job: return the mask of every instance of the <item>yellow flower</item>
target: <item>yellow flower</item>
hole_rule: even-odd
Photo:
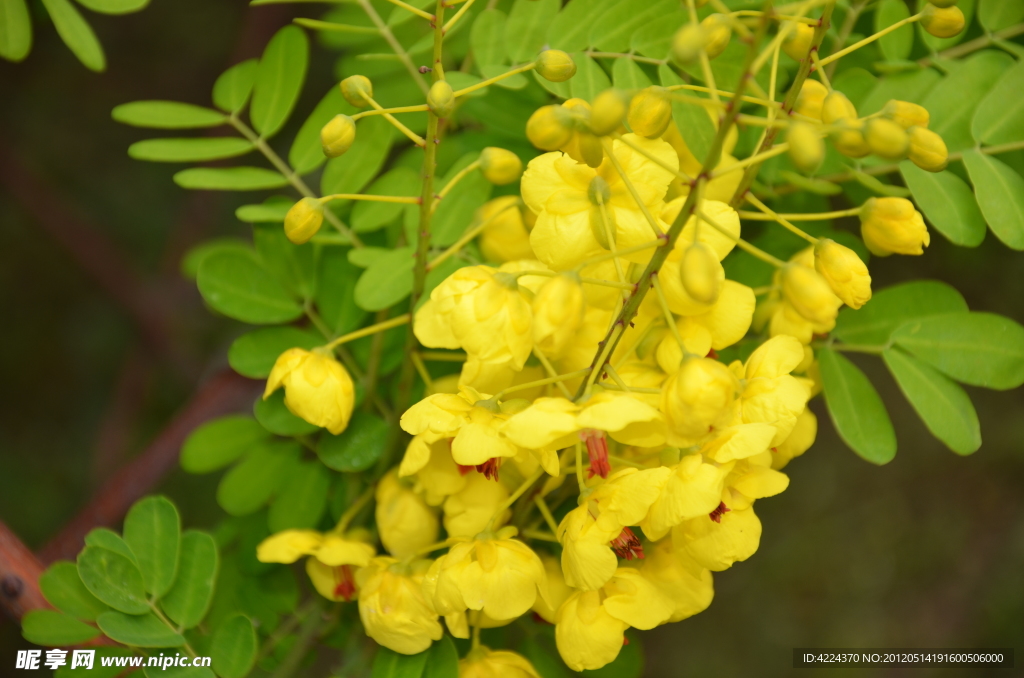
[[[466,482],[462,489],[448,496],[444,503],[444,525],[449,537],[474,537],[486,528],[497,510],[508,498],[509,492],[501,482],[494,482],[481,473],[471,473],[465,478]],[[510,517],[511,511],[506,508],[494,521],[495,526],[500,526]]]
[[[268,397],[279,388],[284,387],[285,391],[284,403],[290,412],[312,424],[326,428],[333,434],[340,434],[347,427],[354,406],[355,394],[353,382],[345,368],[324,349],[309,351],[299,348],[291,348],[278,357],[268,378],[263,398]]]
[[[728,467],[722,468],[713,463],[705,463],[702,454],[691,454],[683,457],[681,461],[672,467],[663,488],[651,505],[647,517],[642,521],[641,525],[646,536],[653,540],[661,539],[673,527],[690,518],[706,515],[716,508],[720,501]]]
[[[713,571],[722,571],[729,568],[733,563],[745,560],[755,553],[758,547],[762,529],[761,524],[752,507],[740,510],[731,510],[723,504],[712,515],[697,517],[684,522],[673,529],[672,538],[676,548],[683,551],[701,566]]]
[[[779,470],[785,467],[791,459],[801,455],[814,443],[817,431],[817,418],[809,408],[805,408],[798,417],[793,430],[785,440],[773,449],[772,468]]]
[[[898,124],[904,129],[909,131],[913,127],[927,128],[930,121],[930,115],[927,109],[915,103],[897,100],[894,99],[887,102],[883,110],[883,115],[887,118]]]
[[[545,570],[548,595],[546,600],[542,597],[538,596],[534,604],[533,609],[541,618],[554,625],[558,609],[572,593],[573,589],[566,583],[559,559],[546,553],[540,555]]]
[[[826,281],[810,277],[812,288],[809,292],[800,290],[800,280],[790,280],[790,290],[793,294],[786,294],[782,269],[774,274],[774,288],[768,299],[755,313],[755,325],[759,326],[757,318],[770,318],[769,332],[771,336],[788,335],[798,339],[801,343],[809,344],[815,334],[825,335],[834,328],[836,315],[842,300],[831,291]],[[799,252],[790,259],[790,266],[813,270],[815,264],[813,248],[809,247]],[[802,303],[804,314],[796,308],[796,302]],[[796,277],[801,279],[808,278],[805,270],[798,270],[804,275]],[[813,320],[803,314],[815,316]]]
[[[642,575],[656,587],[673,605],[673,611],[667,622],[678,622],[705,610],[711,603],[714,593],[711,571],[700,565],[684,552],[674,550],[671,538],[667,538],[655,544],[648,552],[641,569]]]
[[[323,534],[312,530],[284,530],[265,539],[257,546],[257,559],[262,562],[291,564],[303,556],[312,556],[306,562],[306,570],[318,592],[332,601],[351,600],[356,592],[353,574],[354,569],[367,566],[375,554],[375,548],[364,540],[370,535],[355,531],[343,536],[332,533]]]
[[[670,444],[685,446],[695,444],[708,437],[715,429],[722,428],[733,416],[739,385],[736,378],[724,364],[710,358],[689,357],[684,359],[679,369],[669,375],[662,392],[661,407],[668,425]]]
[[[726,486],[723,492],[721,505],[731,510],[743,510],[749,508],[758,499],[777,495],[789,486],[789,477],[771,468],[772,453],[766,450],[759,454],[737,462],[733,467],[726,480]]]
[[[679,163],[679,170],[688,177],[695,178],[701,170],[706,157],[698,158],[691,152],[677,126],[674,122],[670,124],[661,138],[671,145],[676,152]],[[718,176],[717,175],[705,184],[703,196],[706,200],[728,203],[732,198],[743,175],[742,167]],[[730,155],[738,140],[738,130],[734,126],[727,133],[723,148],[717,167],[723,169],[736,163],[736,158]],[[673,201],[688,196],[690,189],[690,179],[674,177],[666,198]],[[717,130],[719,120],[717,114],[709,109],[705,109]],[[679,211],[677,207],[670,217],[662,216],[670,224]],[[682,205],[681,199],[678,204]]]
[[[459,395],[447,394],[436,394],[428,397],[413,406],[401,416],[400,425],[405,431],[413,435],[426,433],[451,438],[451,452],[455,463],[465,466],[483,465],[490,460],[516,456],[519,450],[515,443],[501,433],[501,427],[509,417],[500,412],[498,406],[470,388],[463,388]]]
[[[487,147],[480,154],[480,167],[485,178],[490,182],[497,185],[509,184],[519,179],[523,171],[522,162],[516,154],[506,149],[495,147]]]
[[[725,203],[706,199],[701,204],[701,211],[729,233],[736,237],[731,238],[703,221],[698,225],[698,218],[693,216],[688,220],[659,273],[659,279],[670,308],[675,313],[682,315],[694,315],[707,312],[715,303],[695,299],[685,288],[682,278],[682,262],[687,251],[694,242],[695,234],[699,243],[706,246],[719,262],[731,251],[740,235],[740,222],[738,213]],[[668,223],[674,221],[682,206],[683,199],[679,198],[667,204],[661,216]],[[719,265],[715,275],[724,280],[724,272]]]
[[[578,275],[568,273],[553,277],[540,288],[532,303],[533,319],[533,337],[536,348],[551,360],[558,360],[584,321],[585,309],[584,293]]]
[[[679,318],[676,323],[678,332],[688,352],[698,356],[708,356],[712,350],[718,351],[734,344],[745,336],[751,325],[756,305],[756,299],[752,289],[734,281],[726,280],[718,301],[704,313]],[[667,333],[660,341],[656,354],[657,363],[668,373],[675,372],[683,358],[682,351],[674,335]]]
[[[803,362],[804,356],[803,346],[793,337],[782,335],[771,338],[754,351],[742,367],[734,362],[735,369],[741,377],[743,385],[740,395],[738,423],[764,423],[775,427],[776,433],[772,441],[772,446],[780,444],[791,432],[810,395],[808,381],[791,376],[790,372]]]
[[[439,527],[437,516],[419,495],[403,485],[397,477],[397,471],[393,470],[381,479],[376,490],[376,522],[381,541],[386,549],[394,556],[401,557],[413,554],[418,550],[436,541]]]
[[[378,557],[356,574],[359,587],[359,611],[364,630],[377,643],[401,654],[416,654],[427,649],[432,641],[441,639],[443,632],[438,616],[424,595],[421,585],[424,576],[416,571],[408,572],[400,566],[395,558]]]
[[[790,263],[779,270],[783,297],[799,314],[813,325],[834,327],[835,319],[843,300],[834,294],[828,281],[813,268],[797,263]]]
[[[483,645],[471,650],[459,663],[459,678],[542,678],[525,657],[510,651],[493,651]]]
[[[445,498],[460,491],[465,487],[467,479],[453,459],[448,438],[428,432],[412,437],[398,470],[398,476],[402,478],[412,476],[416,478],[415,492],[422,494],[426,502],[433,507],[443,503]]]
[[[516,196],[502,196],[486,203],[478,209],[474,217],[477,224],[490,220],[480,236],[479,243],[482,254],[487,260],[500,263],[521,259],[533,259],[535,256],[529,242],[529,231],[524,220],[524,215],[520,207],[520,199]]]
[[[854,251],[827,238],[821,238],[814,247],[814,257],[815,269],[829,284],[833,292],[845,303],[853,309],[860,309],[871,297],[871,279],[867,267]]]
[[[630,103],[628,114],[628,123],[635,133],[648,138],[657,138],[663,134],[672,120],[672,104],[664,95],[664,89],[660,87],[648,87],[635,94]]]
[[[884,197],[869,199],[864,205],[860,215],[862,236],[868,249],[877,256],[888,256],[892,254],[919,255],[923,253],[923,248],[930,244],[930,236],[922,216],[908,199],[901,198]]]

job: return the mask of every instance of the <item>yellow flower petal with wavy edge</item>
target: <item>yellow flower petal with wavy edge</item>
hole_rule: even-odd
[[[442,393],[429,396],[409,408],[401,417],[400,424],[403,430],[413,435],[417,435],[428,432],[442,436],[452,436],[464,425],[469,422],[469,414],[474,405],[460,395]]]
[[[556,397],[537,398],[531,406],[509,418],[501,428],[501,432],[513,443],[527,449],[541,449],[553,447],[564,447],[575,442],[575,435],[579,428],[575,417],[581,407],[564,398]]]
[[[596,591],[575,592],[561,607],[556,617],[555,639],[557,648],[563,660],[574,671],[600,668],[615,660],[621,650],[625,631],[630,626],[610,615],[601,605],[600,594]]]
[[[263,540],[257,547],[257,559],[261,562],[290,564],[304,556],[314,554],[323,541],[323,534],[313,530],[285,530]]]
[[[587,590],[595,590],[601,587],[614,573],[617,566],[617,558],[608,543],[621,533],[621,527],[610,531],[598,525],[584,505],[569,512],[563,519],[559,527],[557,536],[563,547],[561,563],[566,583],[570,586]]]
[[[671,529],[684,521],[697,516],[705,517],[719,505],[728,467],[721,468],[713,464],[705,463],[701,454],[693,454],[686,456],[673,467],[660,493],[650,507],[647,517],[640,525],[649,539],[655,540],[660,539]]]
[[[628,394],[605,391],[593,396],[586,401],[576,418],[579,428],[590,428],[607,431],[612,438],[625,444],[646,447],[653,447],[664,444],[666,432],[663,416],[656,408]]]
[[[359,586],[359,613],[365,632],[379,644],[401,654],[416,654],[427,649],[432,641],[439,640],[444,634],[437,615],[423,594],[419,578],[393,573],[390,567],[398,562],[395,558],[379,557],[374,559],[368,567],[360,569],[355,575]]]
[[[510,651],[494,651],[482,646],[473,650],[459,662],[459,678],[541,678],[534,667],[525,657]]]
[[[638,569],[620,566],[610,581],[605,584],[602,591],[605,595],[602,605],[609,614],[632,627],[642,630],[650,630],[667,621],[672,615],[675,607],[670,600],[662,595],[656,586],[645,578]]]
[[[673,610],[668,622],[677,622],[703,611],[711,604],[714,595],[713,580],[710,570],[697,564],[692,558],[683,552],[674,551],[671,539],[665,539],[646,550],[646,557],[640,571],[673,605]]]
[[[328,566],[352,565],[360,567],[365,567],[377,552],[372,545],[365,542],[347,539],[332,534],[324,535],[323,540],[314,555],[317,560]]]
[[[375,518],[381,541],[390,554],[399,557],[409,555],[436,541],[439,527],[437,516],[421,497],[400,483],[397,477],[397,471],[393,470],[382,478],[377,487]]]
[[[290,412],[310,423],[325,428],[336,436],[345,430],[351,417],[355,399],[354,385],[346,369],[323,349],[308,350],[293,348],[286,351],[277,359],[269,377],[264,395],[264,399],[282,385],[285,390],[284,403]]]
[[[443,503],[444,517],[443,522],[449,537],[474,537],[486,528],[496,510],[508,498],[509,493],[503,484],[489,479],[472,470],[465,478],[466,482],[463,488],[447,497]],[[495,521],[495,526],[501,526],[511,515],[511,511],[507,509]]]
[[[723,429],[717,437],[707,443],[700,449],[707,459],[723,464],[730,461],[744,459],[761,453],[769,448],[772,440],[776,434],[776,428],[769,424],[754,423],[739,425]]]
[[[751,507],[743,510],[730,510],[719,517],[721,522],[715,522],[705,515],[686,521],[673,530],[673,541],[677,548],[683,549],[699,564],[713,571],[722,571],[730,567],[736,562],[745,560],[755,553],[758,547],[762,529],[760,521]]]
[[[652,503],[656,500],[671,475],[671,470],[667,467],[660,467],[643,470],[627,467],[610,475],[603,484],[597,486],[589,496],[589,502],[597,505],[599,512],[597,519],[598,526],[615,537],[626,527],[639,524],[647,515]]]

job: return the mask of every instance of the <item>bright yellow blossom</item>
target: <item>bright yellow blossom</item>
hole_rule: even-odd
[[[284,387],[285,393],[284,403],[290,412],[316,426],[321,426],[336,435],[345,430],[351,417],[355,399],[354,385],[346,369],[324,349],[309,351],[299,348],[291,348],[278,357],[268,378],[263,398],[267,398],[279,388]]]
[[[731,366],[742,380],[743,386],[740,393],[737,423],[762,423],[772,425],[777,430],[771,445],[777,445],[784,441],[796,425],[797,418],[804,409],[810,394],[807,380],[797,378],[789,374],[804,360],[803,346],[794,338],[783,335],[770,339],[753,352],[744,365],[740,366],[738,361]]]
[[[439,527],[437,516],[421,497],[398,480],[397,471],[392,470],[379,481],[376,491],[376,510],[375,517],[380,539],[386,549],[394,556],[401,557],[413,554],[418,550],[436,541]]]
[[[459,678],[541,678],[530,662],[523,656],[511,651],[493,651],[486,647],[480,646],[471,650],[459,663]]]
[[[691,356],[686,358],[675,372],[670,374],[663,388],[661,406],[668,425],[670,444],[685,446],[695,444],[706,438],[716,430],[725,426],[734,415],[734,408],[739,390],[739,382],[726,366],[714,359]]]
[[[489,201],[477,210],[474,216],[475,223],[482,223],[489,220],[480,236],[479,241],[481,252],[487,260],[499,263],[515,260],[536,258],[529,243],[529,230],[523,212],[520,207],[521,201],[517,196],[503,196]]]
[[[671,536],[655,544],[648,552],[640,571],[644,578],[651,582],[673,605],[673,611],[667,622],[680,621],[705,610],[711,603],[714,593],[711,571],[700,565],[684,552],[674,550]]]
[[[494,526],[501,526],[511,514],[510,510],[506,509],[496,516],[496,511],[509,496],[509,492],[501,482],[495,482],[483,474],[473,472],[466,475],[464,487],[447,497],[443,505],[444,515],[443,524],[449,537],[474,537],[486,528],[494,517]]]
[[[441,639],[443,632],[438,616],[424,595],[421,585],[424,573],[402,566],[395,558],[377,557],[358,572],[356,578],[359,585],[359,612],[363,627],[367,634],[381,645],[401,654],[416,654],[427,649],[433,641]]]
[[[860,215],[861,223],[861,231],[865,244],[871,252],[877,256],[888,256],[892,254],[919,255],[923,253],[923,248],[930,244],[930,236],[922,216],[908,199],[884,197],[882,198],[870,198],[864,205]]]
[[[752,507],[740,510],[733,510],[723,505],[711,515],[701,516],[686,521],[673,529],[672,536],[674,547],[684,552],[700,565],[712,571],[723,571],[736,562],[745,560],[755,553],[758,547],[762,529],[761,524]]]

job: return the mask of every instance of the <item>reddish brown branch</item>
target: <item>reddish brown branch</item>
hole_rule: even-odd
[[[36,557],[4,523],[0,520],[0,606],[6,614],[17,621],[27,612],[31,610],[49,607],[38,588],[38,579],[45,566]]]

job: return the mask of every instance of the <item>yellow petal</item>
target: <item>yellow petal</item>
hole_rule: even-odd
[[[599,595],[596,591],[574,593],[560,608],[557,615],[555,633],[556,645],[563,660],[572,670],[598,669],[613,661],[621,650],[627,624],[610,615],[601,605]]]
[[[644,630],[650,630],[667,621],[672,615],[674,607],[671,601],[660,593],[657,587],[634,568],[619,567],[613,578],[602,588],[606,595],[602,605],[609,614],[632,627]]]
[[[291,564],[303,556],[313,554],[320,546],[324,536],[313,530],[285,530],[263,540],[257,547],[257,559],[261,562]]]

